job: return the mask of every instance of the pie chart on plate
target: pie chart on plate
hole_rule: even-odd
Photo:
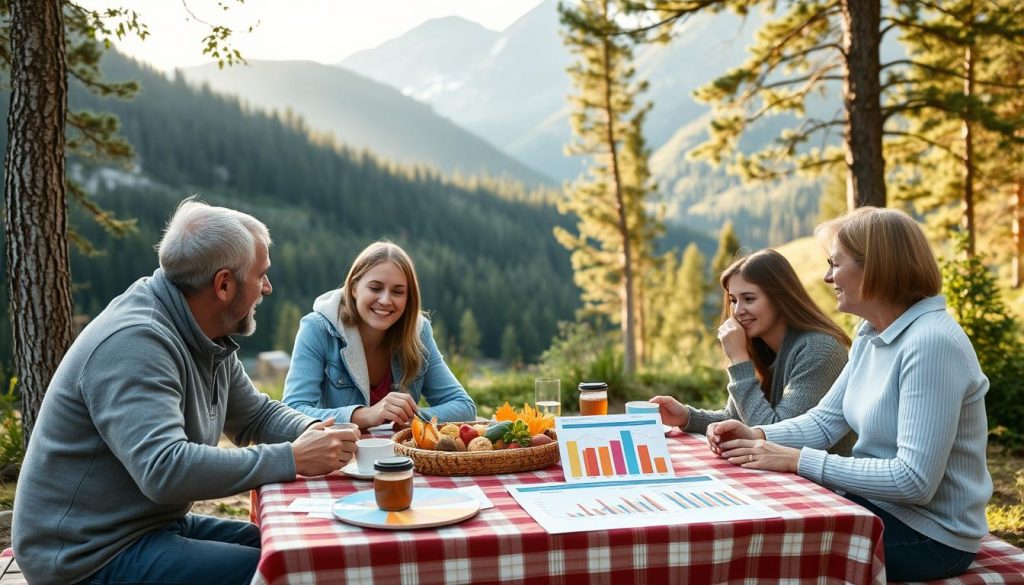
[[[455,523],[474,516],[479,511],[479,502],[471,496],[453,490],[419,487],[414,490],[412,505],[408,509],[394,512],[380,510],[377,506],[373,489],[351,494],[334,502],[332,512],[335,517],[344,522],[360,526],[385,529],[403,529],[435,527]]]

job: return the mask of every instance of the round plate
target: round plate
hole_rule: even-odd
[[[368,490],[355,493],[335,501],[332,507],[332,514],[341,521],[359,526],[386,529],[403,529],[435,527],[455,523],[474,516],[479,511],[479,502],[471,496],[451,490],[421,487],[416,487],[410,508],[396,512],[389,512],[381,510],[377,507],[373,490]]]
[[[345,475],[354,478],[370,480],[374,478],[374,472],[364,473],[359,470],[356,462],[354,460],[340,469],[341,472]]]

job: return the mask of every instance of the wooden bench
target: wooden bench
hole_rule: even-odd
[[[1024,551],[990,534],[982,540],[982,547],[975,559],[966,572],[960,576],[944,580],[928,581],[928,585],[970,585],[1013,584],[1024,585]]]
[[[996,537],[989,535],[982,540],[982,549],[965,574],[947,580],[927,582],[931,585],[1014,585],[1024,585],[1024,551],[1015,547]],[[28,585],[23,577],[15,562],[12,549],[7,548],[0,555],[0,585]]]
[[[27,582],[18,568],[11,548],[5,548],[0,555],[0,585],[27,585]]]

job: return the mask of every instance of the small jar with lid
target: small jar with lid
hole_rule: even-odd
[[[580,414],[584,416],[595,415],[607,415],[608,411],[608,385],[603,382],[582,382],[578,384]]]
[[[413,497],[413,461],[408,457],[402,456],[380,458],[374,462],[374,487],[376,503],[381,510],[388,511],[400,511],[410,507]]]

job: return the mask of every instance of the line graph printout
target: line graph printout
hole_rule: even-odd
[[[553,534],[663,525],[729,521],[774,517],[780,515],[746,494],[742,494],[718,479],[706,476],[690,476],[664,479],[613,481],[594,483],[555,483],[506,487],[510,494],[547,532]]]
[[[675,477],[659,413],[647,414],[568,417],[556,417],[556,429],[558,434],[560,454],[566,481],[570,483],[585,482],[600,482],[617,479],[637,478],[642,479]]]

